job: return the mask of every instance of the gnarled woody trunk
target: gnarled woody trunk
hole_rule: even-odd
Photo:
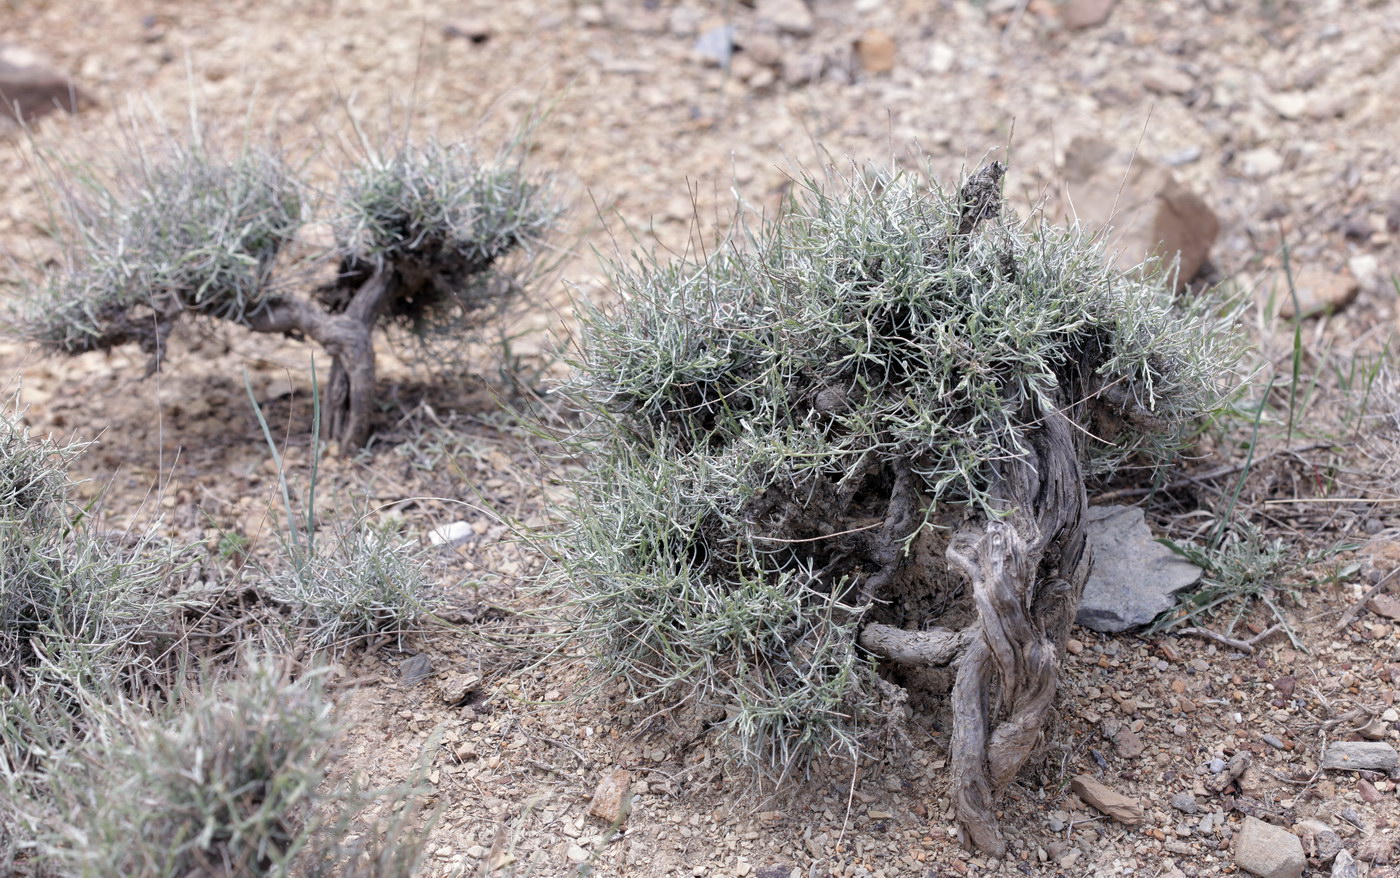
[[[947,561],[969,579],[977,618],[962,630],[908,631],[877,623],[864,627],[861,645],[892,662],[908,665],[955,665],[956,673],[953,689],[952,788],[957,818],[972,845],[1000,857],[1006,848],[992,811],[992,796],[1015,776],[1035,752],[1057,689],[1058,659],[1077,609],[1090,562],[1083,524],[1086,497],[1080,470],[1080,433],[1063,412],[1043,412],[1029,437],[1030,451],[1021,458],[998,463],[992,493],[1004,516],[959,530],[946,550]]]
[[[1083,523],[1087,503],[1081,468],[1085,417],[1102,389],[1088,363],[1082,364],[1071,386],[1061,386],[1056,408],[1028,405],[1019,422],[1028,425],[1026,454],[990,464],[990,494],[997,517],[959,529],[946,546],[946,561],[969,579],[975,616],[963,629],[906,630],[877,622],[863,627],[861,645],[890,662],[907,666],[953,666],[952,791],[958,822],[972,846],[999,857],[1006,847],[992,810],[993,795],[1012,780],[1035,752],[1057,691],[1058,659],[1078,607],[1090,562]],[[913,486],[912,467],[897,468],[886,514],[881,550],[873,553],[880,568],[864,584],[865,597],[878,599],[894,588],[926,588],[940,578],[935,572],[908,570],[912,560],[900,551],[918,525],[921,497]],[[994,162],[973,175],[960,191],[960,220],[953,238],[940,242],[935,250],[951,246],[951,240],[974,233],[981,222],[1000,214],[1003,166]]]
[[[302,333],[319,343],[333,357],[333,366],[326,390],[326,435],[340,441],[343,451],[361,448],[369,438],[371,408],[373,403],[375,378],[374,328],[390,296],[393,274],[392,268],[381,268],[373,273],[355,292],[347,307],[341,313],[330,313],[300,298],[286,297],[273,300],[246,320],[253,332]]]

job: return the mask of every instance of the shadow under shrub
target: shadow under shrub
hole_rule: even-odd
[[[712,724],[750,763],[784,770],[815,752],[856,751],[862,736],[899,717],[904,689],[951,712],[953,792],[957,816],[972,843],[995,854],[1005,850],[989,800],[1032,755],[1054,696],[1057,658],[1075,614],[1089,561],[1083,530],[1084,474],[1123,460],[1167,461],[1187,426],[1218,404],[1221,379],[1237,357],[1232,311],[1212,295],[1177,302],[1151,266],[1127,275],[1112,271],[1086,234],[1001,217],[1001,166],[993,163],[952,194],[905,176],[862,176],[830,192],[810,181],[777,221],[744,225],[705,261],[648,259],[614,269],[615,305],[585,311],[575,374],[564,390],[584,419],[578,451],[592,457],[556,542],[559,579],[575,593],[573,626],[596,650],[601,674],[626,680],[635,698]]]

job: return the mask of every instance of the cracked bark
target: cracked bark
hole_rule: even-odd
[[[971,845],[998,858],[1006,849],[993,810],[994,795],[1010,782],[1039,748],[1042,731],[1057,692],[1059,658],[1083,590],[1090,562],[1083,524],[1087,500],[1082,480],[1078,432],[1065,415],[1053,411],[1040,415],[1027,455],[1000,465],[993,491],[1000,517],[961,529],[948,544],[946,559],[969,580],[977,620],[961,630],[908,631],[881,624],[865,625],[860,644],[882,658],[902,664],[956,665],[952,694],[953,726],[950,758],[956,819]]]

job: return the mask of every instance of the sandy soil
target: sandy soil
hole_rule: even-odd
[[[805,168],[920,155],[945,179],[1009,151],[1008,197],[1025,207],[1053,192],[1067,143],[1084,133],[1166,163],[1219,213],[1224,231],[1211,256],[1219,274],[1253,289],[1278,268],[1286,242],[1294,266],[1357,276],[1358,297],[1338,313],[1302,325],[1309,369],[1376,353],[1397,328],[1395,235],[1400,234],[1400,116],[1400,3],[1267,0],[1120,2],[1104,25],[1071,31],[1051,0],[815,0],[811,34],[783,33],[744,3],[655,0],[447,0],[237,0],[225,3],[8,0],[3,37],[44,51],[102,102],[74,118],[48,117],[32,137],[0,142],[0,246],[24,267],[51,257],[36,157],[53,148],[97,155],[183,125],[193,92],[201,115],[230,136],[269,132],[323,170],[348,145],[352,117],[378,132],[500,139],[543,109],[534,157],[573,208],[561,266],[513,353],[548,369],[549,337],[568,334],[571,296],[607,295],[595,250],[714,242],[737,192],[756,205],[773,205]],[[1289,611],[1302,648],[1276,636],[1250,656],[1200,639],[1115,637],[1078,632],[1049,756],[1004,796],[1009,857],[992,863],[958,846],[944,789],[945,735],[917,721],[915,744],[823,766],[779,791],[728,765],[707,739],[680,740],[629,707],[611,687],[591,691],[573,662],[534,667],[479,633],[506,631],[539,560],[487,511],[536,523],[552,504],[540,447],[499,410],[497,362],[480,346],[480,378],[435,384],[400,360],[384,369],[378,439],[371,452],[323,471],[322,516],[398,515],[417,533],[459,518],[475,525],[476,538],[438,556],[442,583],[460,604],[459,626],[357,658],[343,674],[339,710],[349,723],[345,764],[391,784],[425,763],[438,816],[422,875],[968,875],[1213,875],[1233,872],[1229,840],[1246,813],[1288,826],[1312,818],[1332,826],[1373,877],[1387,874],[1400,813],[1394,778],[1317,771],[1321,751],[1394,703],[1400,671],[1396,623],[1366,610],[1338,629],[1339,614],[1400,561],[1395,484],[1381,490],[1383,451],[1281,455],[1250,484],[1245,502],[1317,497],[1318,469],[1353,466],[1370,502],[1271,506],[1269,528],[1299,544],[1360,546],[1335,558],[1362,568],[1343,583],[1306,587]],[[244,389],[244,371],[288,447],[291,478],[306,478],[310,349],[232,334],[186,339],[160,377],[142,381],[136,352],[49,361],[16,344],[0,350],[36,429],[102,439],[78,466],[117,524],[159,517],[172,538],[215,543],[230,530],[267,543],[277,481]],[[1136,827],[1107,820],[1068,791],[1070,777],[1090,772],[1146,807]],[[587,812],[596,782],[618,766],[630,772],[633,808],[620,837]],[[1293,327],[1261,312],[1250,317],[1261,364],[1288,370]],[[1206,488],[1149,510],[1161,531],[1189,536],[1193,502],[1211,509],[1220,492]],[[731,23],[742,50],[727,71],[695,51],[696,36]],[[852,46],[875,30],[894,39],[893,69],[871,74]],[[1223,792],[1210,789],[1210,761],[1248,752],[1254,765]],[[1321,399],[1309,411],[1319,433],[1340,423],[1345,401]],[[1224,435],[1199,466],[1238,462],[1243,448]],[[433,672],[417,681],[400,664],[424,653]],[[1199,801],[1190,816],[1170,804],[1183,791]]]

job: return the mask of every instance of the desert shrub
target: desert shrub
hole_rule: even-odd
[[[250,330],[310,338],[332,354],[333,367],[327,387],[327,430],[349,450],[368,440],[375,378],[373,335],[382,318],[417,333],[450,329],[456,342],[516,292],[544,233],[557,215],[544,186],[528,179],[518,161],[505,152],[495,162],[480,162],[466,148],[432,143],[379,153],[368,149],[328,199],[318,199],[278,151],[246,149],[232,157],[221,152],[202,134],[189,145],[176,144],[119,166],[109,175],[79,172],[84,184],[67,188],[61,201],[67,231],[67,259],[28,292],[8,320],[13,333],[58,353],[75,354],[133,343],[150,355],[149,372],[161,367],[172,328],[187,314],[223,320]],[[290,243],[322,204],[338,237],[320,257],[335,260],[342,270],[335,281],[317,289],[298,289],[307,273],[288,269]]]
[[[297,627],[310,647],[336,654],[359,642],[378,637],[400,639],[419,625],[424,616],[438,606],[429,588],[426,564],[418,544],[387,527],[377,527],[362,523],[333,536],[329,542],[323,539],[308,548],[286,547],[281,568],[271,572],[268,593],[275,600],[290,607]]]
[[[399,838],[358,843],[345,837],[352,819],[363,815],[375,795],[344,785],[328,789],[327,781],[337,729],[315,676],[294,682],[270,660],[254,661],[242,676],[196,694],[158,715],[114,709],[102,730],[47,771],[46,784],[55,805],[45,822],[44,861],[67,876],[137,876],[339,874],[407,876],[421,855],[422,841],[411,829]]]
[[[274,153],[249,153],[226,160],[199,146],[174,145],[164,160],[142,163],[110,188],[90,187],[83,203],[72,205],[76,237],[66,266],[48,277],[42,293],[27,299],[21,321],[26,336],[56,351],[70,355],[134,342],[152,356],[151,369],[158,368],[164,356],[164,343],[179,314],[190,312],[242,323],[267,303],[274,265],[280,252],[302,223],[300,189],[282,158]]]
[[[33,439],[13,415],[0,414],[0,728],[10,729],[12,716],[46,714],[49,726],[60,725],[64,711],[50,711],[54,705],[72,706],[61,694],[90,684],[120,688],[141,685],[153,662],[152,642],[160,630],[162,607],[161,587],[177,555],[148,534],[103,535],[92,530],[89,519],[66,498],[70,487],[64,466],[82,447]],[[31,748],[22,736],[7,742],[3,760],[13,768],[26,763]]]
[[[462,322],[507,302],[515,285],[512,277],[489,271],[514,250],[542,239],[555,215],[544,203],[540,185],[528,181],[517,164],[482,164],[465,146],[430,143],[420,147],[408,146],[390,155],[374,156],[347,172],[336,194],[332,223],[340,249],[342,283],[362,280],[378,269],[395,268],[407,288],[391,301],[385,317],[416,333],[461,329]],[[332,302],[334,293],[323,291]]]
[[[1000,217],[1000,165],[991,165],[952,194],[904,175],[862,175],[835,188],[810,182],[776,222],[750,223],[703,261],[644,259],[614,268],[615,304],[586,310],[574,375],[564,390],[584,418],[582,450],[592,455],[558,539],[559,575],[576,594],[577,630],[594,644],[601,671],[626,681],[636,698],[662,708],[694,710],[728,736],[734,751],[757,765],[785,767],[811,753],[851,749],[890,713],[891,685],[953,679],[954,793],[959,817],[978,846],[1002,849],[988,799],[1028,759],[1054,695],[1055,656],[1074,617],[1087,568],[1082,521],[1085,472],[1132,456],[1147,463],[1169,459],[1184,427],[1213,408],[1236,350],[1222,303],[1209,296],[1178,302],[1151,266],[1126,276],[1106,267],[1101,250],[1081,231]]]

